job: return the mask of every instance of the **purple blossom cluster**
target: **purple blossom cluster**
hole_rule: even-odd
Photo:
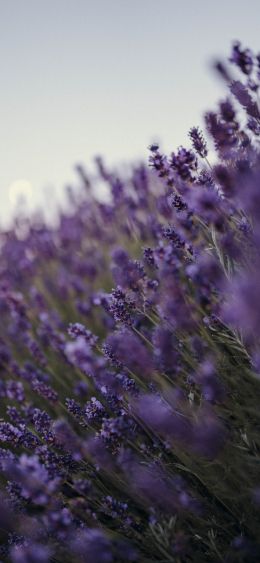
[[[260,252],[260,113],[258,97],[260,82],[260,57],[235,42],[228,67],[219,62],[215,67],[225,80],[228,93],[215,110],[205,114],[205,133],[195,126],[189,130],[190,148],[181,147],[166,156],[155,143],[150,148],[149,166],[136,165],[127,179],[108,169],[101,158],[96,159],[99,181],[107,185],[110,196],[106,202],[95,199],[96,185],[81,165],[77,167],[82,189],[69,192],[69,210],[60,212],[58,226],[52,227],[39,217],[18,217],[9,231],[1,232],[0,259],[0,409],[0,560],[13,563],[48,563],[201,562],[250,563],[260,561],[260,456],[260,392]],[[214,146],[214,162],[209,158]]]

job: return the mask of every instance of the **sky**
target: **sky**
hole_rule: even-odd
[[[154,140],[159,140],[163,149],[169,152],[181,144],[188,145],[187,132],[192,125],[201,124],[204,111],[212,108],[224,91],[211,69],[212,58],[229,56],[231,41],[237,39],[258,52],[260,48],[260,0],[220,0],[216,2],[205,0],[65,0],[0,0],[0,224],[4,224],[10,217],[19,198],[20,191],[27,193],[31,205],[43,205],[47,211],[54,207],[57,198],[62,198],[64,186],[76,184],[75,164],[82,163],[91,170],[94,155],[103,155],[109,165],[146,160],[148,156],[147,146]]]

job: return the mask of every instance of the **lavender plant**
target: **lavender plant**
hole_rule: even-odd
[[[97,201],[94,187],[82,167],[78,167],[82,185],[80,194],[70,192],[70,212],[60,212],[58,227],[51,227],[38,218],[18,217],[12,229],[1,233],[0,284],[1,327],[0,331],[1,407],[0,434],[1,508],[0,512],[1,560],[22,563],[202,562],[252,562],[260,560],[260,483],[259,464],[260,278],[260,154],[259,150],[260,116],[258,101],[260,74],[260,57],[235,42],[228,69],[221,63],[215,65],[225,80],[229,96],[205,116],[206,135],[195,126],[188,132],[192,148],[179,148],[169,156],[162,153],[156,143],[150,147],[149,167],[142,165],[133,168],[130,178],[121,178],[97,158],[98,177],[110,188],[109,203]],[[214,144],[214,164],[210,162],[208,143]],[[240,76],[232,78],[233,67]]]

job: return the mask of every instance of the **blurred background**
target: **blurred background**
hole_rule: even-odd
[[[85,163],[87,170],[93,170],[93,156],[102,154],[110,166],[148,159],[147,147],[151,141],[159,141],[165,151],[173,150],[181,144],[188,145],[187,132],[191,126],[201,124],[203,111],[212,108],[224,88],[210,69],[213,58],[229,56],[231,40],[237,39],[254,50],[260,51],[260,0],[220,0],[213,2],[202,0],[181,2],[173,0],[50,0],[0,0],[0,70],[1,92],[0,115],[0,225],[6,225],[20,200],[26,197],[30,209],[40,205],[51,215],[57,200],[62,202],[64,186],[78,183],[74,167],[76,163]]]

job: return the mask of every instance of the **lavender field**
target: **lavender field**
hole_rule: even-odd
[[[0,561],[15,563],[167,563],[202,563],[206,562],[249,563],[260,561],[260,351],[259,347],[260,331],[260,107],[259,103],[260,57],[236,42],[225,62],[216,63],[216,71],[223,81],[223,98],[205,117],[204,132],[194,125],[187,134],[187,148],[179,147],[166,156],[154,142],[143,165],[132,167],[131,176],[121,177],[100,158],[95,159],[99,182],[110,189],[107,202],[96,198],[96,190],[83,167],[77,167],[82,189],[69,192],[66,212],[60,212],[58,226],[52,227],[38,218],[18,216],[11,229],[1,232],[0,281],[0,395],[1,399],[0,438]]]

